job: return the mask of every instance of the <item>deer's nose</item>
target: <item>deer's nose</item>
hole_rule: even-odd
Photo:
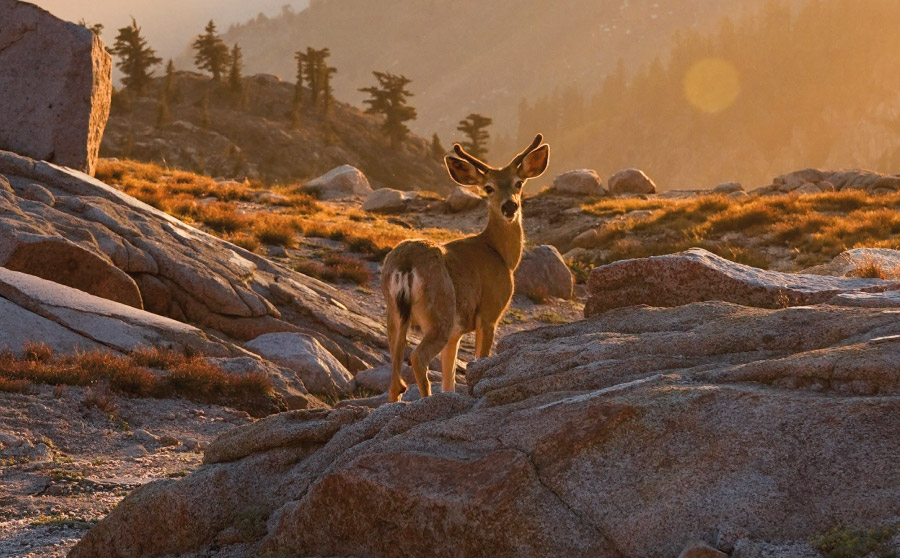
[[[515,214],[519,207],[517,203],[511,200],[507,200],[501,207],[501,210],[504,216],[508,218],[512,218]]]

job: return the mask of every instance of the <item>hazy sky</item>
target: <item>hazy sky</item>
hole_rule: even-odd
[[[297,12],[306,7],[308,0],[88,0],[30,0],[34,3],[64,19],[77,22],[82,18],[91,24],[102,23],[104,27],[102,38],[108,44],[112,43],[117,29],[130,23],[130,17],[134,17],[146,36],[149,43],[163,59],[178,56],[195,36],[201,33],[206,23],[212,18],[221,32],[225,31],[230,24],[243,22],[255,17],[261,12],[269,16],[278,14],[284,6],[292,6]]]

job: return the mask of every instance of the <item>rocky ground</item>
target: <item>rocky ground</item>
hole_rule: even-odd
[[[200,464],[203,450],[212,439],[235,426],[251,422],[248,413],[214,405],[199,404],[177,399],[136,399],[98,392],[91,388],[37,386],[28,394],[0,393],[0,470],[0,557],[63,557],[92,525],[107,515],[128,492],[150,481],[185,476]]]

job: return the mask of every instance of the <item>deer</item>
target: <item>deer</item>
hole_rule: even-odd
[[[441,352],[442,392],[454,391],[457,357],[462,336],[475,330],[477,359],[490,356],[498,322],[510,303],[514,289],[514,273],[521,260],[524,241],[522,218],[522,198],[525,181],[542,175],[549,162],[549,144],[542,144],[543,136],[539,133],[529,146],[504,167],[494,168],[468,153],[457,143],[443,161],[449,175],[459,185],[469,188],[480,188],[486,195],[488,202],[488,223],[481,233],[442,244],[420,239],[402,241],[387,255],[382,268],[381,285],[385,299],[388,338],[392,367],[389,402],[398,402],[408,388],[401,374],[409,327],[416,324],[422,331],[422,339],[411,353],[410,360],[422,398],[431,396],[431,386],[427,377],[428,365]]]

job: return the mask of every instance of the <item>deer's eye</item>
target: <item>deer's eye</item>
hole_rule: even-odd
[[[484,188],[485,192],[490,195],[491,194],[494,192],[494,187],[490,185],[486,185]]]
[[[521,190],[523,186],[524,182],[522,181],[518,181],[515,186],[517,190]]]

